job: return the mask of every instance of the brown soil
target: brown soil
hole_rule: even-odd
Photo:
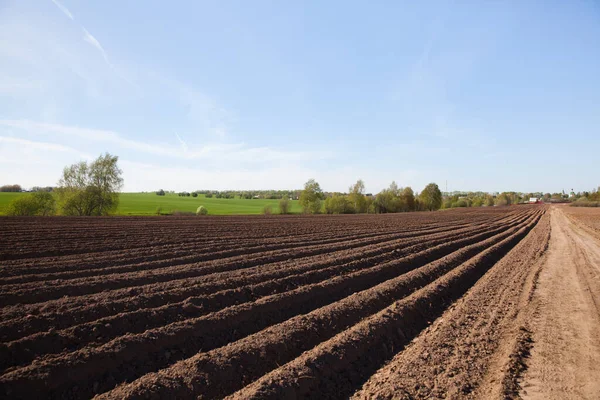
[[[321,397],[346,398],[356,392],[355,397],[473,397],[495,393],[508,395],[517,392],[530,342],[535,357],[536,330],[529,341],[521,310],[529,310],[550,230],[550,219],[545,205],[370,216],[171,218],[1,218],[0,241],[0,398],[87,398],[97,395],[106,398],[258,398]]]
[[[449,398],[504,398],[502,383],[509,370],[500,366],[491,368],[498,354],[502,354],[507,342],[506,335],[515,329],[516,317],[532,289],[532,277],[535,273],[537,264],[542,256],[549,237],[549,220],[546,214],[532,232],[480,279],[462,299],[458,301],[424,331],[389,363],[370,378],[356,394],[354,398],[438,398],[442,399]],[[491,381],[492,390],[479,387],[481,382]],[[499,357],[503,361],[509,359],[507,354]],[[495,376],[490,379],[487,374]]]
[[[571,221],[565,214],[576,217],[575,221],[589,227],[600,226],[600,210],[591,209],[595,212],[571,212],[572,208],[562,207],[554,207],[551,212],[552,218],[552,235],[545,265],[539,278],[538,289],[534,298],[536,307],[531,324],[533,332],[531,336],[533,344],[527,370],[521,383],[522,390],[521,394],[524,399],[597,399],[600,395],[600,240],[590,234],[588,230]]]

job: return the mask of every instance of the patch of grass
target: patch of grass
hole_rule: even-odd
[[[6,215],[6,214],[8,210],[8,205],[15,199],[26,195],[29,193],[13,192],[0,192],[0,215]]]
[[[201,194],[196,197],[183,197],[168,193],[164,196],[158,196],[154,193],[122,193],[120,197],[120,202],[117,210],[117,214],[124,215],[155,215],[157,207],[161,207],[164,210],[177,210],[181,212],[190,212],[195,214],[198,207],[202,205],[208,209],[210,215],[254,215],[262,214],[265,206],[270,205],[275,209],[278,205],[279,200],[257,199],[219,199],[214,197],[208,198]],[[291,213],[300,213],[301,211],[298,201],[290,201],[291,209]]]
[[[262,214],[265,207],[270,204],[273,210],[278,207],[279,200],[257,199],[227,199],[207,198],[201,194],[196,197],[184,197],[168,193],[164,196],[159,196],[153,192],[149,193],[121,193],[117,215],[156,215],[158,209],[161,214],[170,214],[169,211],[175,210],[185,213],[189,212],[194,214],[201,204],[208,209],[210,215],[257,215]],[[26,195],[29,193],[20,193],[0,192],[0,215],[5,215],[8,204],[17,197]],[[301,208],[296,200],[290,201],[290,213],[301,213]]]

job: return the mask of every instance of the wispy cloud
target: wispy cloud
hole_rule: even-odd
[[[175,133],[175,135],[178,140],[179,141],[184,152],[187,152],[189,149],[189,147],[186,142],[182,139],[178,133]]]
[[[59,144],[44,142],[33,141],[25,139],[12,137],[0,136],[0,144],[7,144],[7,143],[20,145],[38,149],[43,150],[51,151],[72,152],[77,152],[76,150],[70,147]]]
[[[118,72],[114,66],[110,61],[108,55],[106,51],[97,38],[90,33],[82,24],[78,24],[83,32],[83,40],[91,45],[98,50],[101,54],[106,64],[117,73],[118,76],[133,85],[131,81]],[[75,20],[74,15],[63,5],[56,0],[51,0],[67,17],[73,21]]]
[[[208,137],[222,139],[228,136],[231,126],[233,118],[232,113],[221,105],[212,97],[183,82],[165,76],[154,71],[149,71],[146,75],[153,85],[160,89],[161,93],[168,92],[177,100],[182,110],[185,114],[187,122],[193,127],[193,129]]]
[[[84,34],[84,40],[99,50],[106,63],[112,68],[113,68],[113,66],[109,60],[106,52],[98,40],[85,29],[85,27],[82,27]]]
[[[74,17],[70,11],[63,5],[56,0],[51,0],[66,16],[72,20],[74,20]]]
[[[120,148],[155,155],[166,156],[183,160],[191,160],[200,159],[209,161],[220,162],[227,160],[243,163],[259,164],[269,162],[304,162],[312,160],[332,158],[332,153],[325,151],[287,151],[275,149],[268,147],[249,147],[242,143],[214,143],[192,149],[182,150],[182,144],[188,145],[178,137],[180,141],[178,146],[168,145],[157,143],[153,144],[129,139],[122,136],[117,132],[109,130],[94,129],[39,122],[28,120],[15,120],[1,119],[0,126],[18,129],[30,133],[51,133],[72,136],[89,141],[108,143]]]

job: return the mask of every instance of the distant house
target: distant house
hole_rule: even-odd
[[[529,203],[533,203],[534,204],[539,202],[539,199],[535,197],[531,197],[529,200]]]

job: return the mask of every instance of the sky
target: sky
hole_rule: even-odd
[[[547,192],[589,190],[600,186],[600,3],[596,1],[326,1],[174,1],[0,0],[0,184],[20,184],[25,187],[56,185],[64,166],[95,158],[105,151],[118,156],[126,191],[225,189],[297,189],[314,177],[325,191],[344,191],[359,178],[364,180],[367,192],[376,193],[394,181],[419,191],[431,181],[448,190]]]

